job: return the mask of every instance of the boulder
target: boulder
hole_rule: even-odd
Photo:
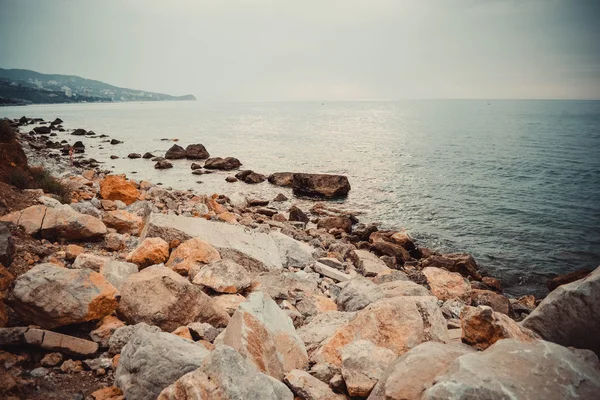
[[[14,288],[9,298],[9,303],[18,314],[25,320],[47,329],[94,320],[98,320],[113,312],[117,306],[116,289],[98,273],[88,269],[79,269],[71,270],[57,266],[51,263],[45,263],[36,266],[16,279]]]
[[[239,294],[222,294],[224,295],[213,296],[212,299],[216,305],[222,308],[231,316],[236,311],[240,304],[246,300],[245,297]]]
[[[176,144],[174,144],[166,153],[164,157],[166,159],[185,159],[186,157],[186,150],[182,147]]]
[[[203,168],[202,165],[194,162],[195,163],[192,163],[190,167],[192,171],[193,170],[198,170]]]
[[[113,356],[122,352],[122,351],[125,346],[129,341],[134,334],[139,331],[143,331],[151,333],[162,332],[160,328],[156,326],[149,325],[143,322],[137,324],[131,325],[126,325],[118,327],[113,331],[108,341],[109,345],[109,349],[108,351],[109,355]]]
[[[181,377],[174,383],[163,390],[157,400],[209,400],[213,399],[228,400],[256,399],[265,400],[293,400],[293,395],[284,384],[269,376],[262,373],[251,363],[230,347],[219,345],[204,360],[201,367]]]
[[[97,255],[92,253],[80,253],[76,258],[73,263],[72,268],[78,269],[85,268],[90,269],[94,271],[99,272],[100,268],[109,262],[110,258],[102,256]]]
[[[368,400],[419,400],[425,390],[432,386],[436,377],[446,371],[449,365],[457,358],[463,355],[473,353],[473,349],[465,345],[459,344],[445,344],[434,342],[425,342],[415,347],[394,361],[384,372],[368,398]]]
[[[150,159],[156,157],[152,154],[153,153],[147,152],[143,154],[142,158],[145,159]]]
[[[150,332],[146,330],[139,330],[132,335],[122,351],[115,375],[115,383],[124,393],[127,400],[153,400],[157,398],[162,390],[187,373],[195,370],[202,366],[203,362],[210,354],[203,346],[169,333],[163,332]]]
[[[119,200],[123,202],[128,206],[138,200],[140,193],[133,183],[127,180],[124,176],[116,175],[109,175],[100,181],[100,195],[102,199],[113,200]]]
[[[339,216],[330,217],[320,218],[317,224],[317,228],[325,229],[325,230],[329,231],[332,229],[339,229],[348,233],[350,233],[352,229],[352,221],[347,217]]]
[[[543,339],[567,346],[589,349],[600,355],[600,301],[600,266],[583,279],[560,286],[550,293],[522,323],[523,326],[537,332]]]
[[[112,211],[109,211],[104,214],[102,220],[107,227],[116,229],[118,233],[127,233],[138,236],[143,226],[143,219],[139,216],[128,212],[124,210],[116,210]]]
[[[110,339],[116,330],[124,326],[125,326],[123,322],[117,318],[111,315],[108,315],[98,322],[95,329],[90,332],[90,338],[101,346],[105,348],[109,347]]]
[[[345,400],[346,396],[334,393],[327,384],[322,382],[305,371],[294,369],[285,375],[284,380],[286,383],[298,397],[304,400]]]
[[[287,187],[291,187],[293,182],[293,173],[287,172],[278,172],[270,175],[268,178],[269,183],[274,184],[272,185]]]
[[[257,277],[258,285],[255,290],[267,293],[270,297],[277,300],[294,299],[299,293],[310,294],[316,292],[318,287],[318,283],[317,279],[312,279],[299,273],[272,271],[274,272],[262,273]]]
[[[247,288],[251,285],[252,281],[251,277],[244,267],[231,260],[216,260],[207,265],[203,266],[194,277],[192,282],[197,285],[206,287],[220,293],[237,293]]]
[[[159,237],[148,237],[141,242],[138,247],[128,254],[126,258],[127,261],[137,264],[140,268],[144,268],[153,265],[164,263],[169,258],[169,245],[166,241]]]
[[[51,132],[51,128],[48,126],[41,126],[33,128],[33,131],[38,134],[50,134]],[[76,132],[72,133],[75,134],[75,133]]]
[[[563,275],[559,275],[547,281],[547,287],[549,292],[553,291],[553,290],[562,285],[570,283],[578,280],[583,279],[589,275],[593,271],[586,268],[582,268],[567,274]]]
[[[157,162],[156,163],[154,167],[156,169],[166,169],[173,168],[173,164],[166,160],[161,160]]]
[[[22,227],[28,235],[32,235],[37,234],[40,230],[46,213],[47,207],[43,205],[33,205],[22,210],[11,213],[4,216],[0,217],[0,221],[9,222]]]
[[[457,273],[450,272],[444,269],[433,267],[425,267],[422,271],[431,289],[432,294],[442,301],[458,298],[466,301],[470,296],[471,287],[468,281],[459,274]]]
[[[217,249],[223,259],[230,259],[245,267],[250,271],[261,271],[282,270],[284,266],[304,267],[313,262],[311,247],[278,232],[263,233],[245,228],[239,225],[227,224],[198,218],[152,213],[149,217],[141,237],[161,237],[168,241],[178,239],[182,241],[196,237]]]
[[[532,330],[522,327],[507,316],[503,314],[494,312],[490,307],[484,306],[472,307],[468,306],[463,309],[461,316],[462,341],[479,350],[484,350],[499,340],[509,338],[524,341],[529,341],[539,338]]]
[[[100,267],[99,273],[111,284],[118,290],[126,280],[133,274],[138,272],[138,265],[128,262],[124,262],[115,260],[110,260]]]
[[[356,277],[349,281],[339,294],[336,301],[340,309],[344,311],[358,311],[363,309],[369,305],[382,299],[406,296],[427,296],[430,294],[426,288],[411,281],[396,280],[378,285],[367,279],[362,277]]]
[[[471,305],[476,306],[482,305],[491,307],[494,311],[505,314],[509,314],[511,309],[509,300],[507,297],[489,290],[478,290],[476,289],[471,291]]]
[[[117,311],[122,318],[129,323],[145,322],[149,324],[156,325],[162,329],[170,332],[183,325],[193,322],[206,322],[218,327],[225,327],[229,320],[229,316],[223,309],[219,307],[198,287],[168,268],[159,265],[146,268],[140,272],[132,275],[120,288],[121,299]]]
[[[186,147],[185,152],[185,157],[188,159],[208,159],[210,156],[208,152],[205,147],[201,144],[191,144]]]
[[[231,157],[222,158],[220,157],[211,158],[207,159],[205,163],[204,168],[208,169],[227,170],[231,170],[239,168],[242,164],[237,158]]]
[[[15,252],[15,247],[14,240],[8,227],[4,224],[0,222],[0,264],[1,264],[7,267],[10,267],[13,261]]]
[[[449,341],[446,322],[437,305],[437,298],[430,296],[405,296],[387,299],[379,301],[358,312],[355,318],[335,331],[311,357],[311,361],[340,367],[342,362],[341,349],[347,344],[353,341],[362,339],[371,341],[374,345],[392,350],[397,355],[401,355],[421,343],[427,341],[435,341],[445,343]]]
[[[57,239],[74,240],[99,240],[107,233],[107,229],[103,222],[92,216],[78,213],[66,204],[59,207],[47,208],[41,228],[41,236],[46,239],[53,240]]]
[[[192,238],[179,245],[171,254],[166,266],[172,269],[176,272],[182,275],[187,275],[190,268],[196,263],[207,264],[221,259],[219,252],[214,247],[198,238]]]
[[[402,266],[405,262],[411,260],[412,258],[407,250],[401,246],[394,243],[382,240],[378,240],[372,244],[371,248],[376,254],[391,257],[395,260],[395,264]]]
[[[141,154],[137,153],[131,153],[126,156],[130,159],[137,159],[142,157]]]
[[[458,357],[444,374],[436,377],[434,384],[423,393],[420,399],[427,400],[439,400],[454,399],[459,400],[482,399],[556,400],[569,399],[595,399],[600,391],[600,369],[598,358],[586,351],[569,349],[552,343],[538,340],[529,342],[522,342],[517,340],[505,339],[498,342],[484,352],[470,353]]]
[[[281,381],[286,373],[294,369],[302,369],[307,365],[308,357],[304,344],[296,332],[291,320],[267,294],[260,292],[254,292],[248,297],[246,302],[242,303],[234,314],[223,334],[223,343],[236,349],[241,355],[255,364],[259,370]]]
[[[475,280],[480,281],[482,280],[482,276],[478,271],[478,267],[476,262],[472,256],[468,254],[462,254],[458,253],[456,254],[447,254],[440,256],[435,255],[427,258],[421,262],[421,267],[432,267],[443,268],[452,272],[457,272],[466,277],[470,277]]]
[[[308,217],[301,209],[294,205],[292,205],[289,211],[289,216],[288,220],[291,221],[297,221],[305,223],[305,224],[309,222],[309,218]]]
[[[352,250],[350,257],[353,261],[357,269],[363,276],[368,277],[374,277],[374,276],[390,274],[393,270],[388,267],[381,259],[374,254],[368,251],[364,250]]]
[[[248,184],[255,184],[263,182],[267,179],[264,175],[260,174],[257,173],[251,170],[245,170],[236,174],[235,177],[236,178]]]
[[[300,327],[297,332],[303,341],[309,353],[316,349],[323,342],[333,335],[337,329],[343,326],[356,316],[356,313],[352,312],[331,311],[318,314],[307,323]]]
[[[292,185],[294,195],[316,197],[333,198],[346,196],[351,188],[349,183],[347,177],[339,175],[315,174],[297,173],[293,174]]]
[[[367,397],[386,369],[397,357],[396,353],[388,349],[375,346],[372,342],[365,340],[358,340],[348,344],[342,348],[341,353],[342,364],[341,365],[341,371],[349,396]]]

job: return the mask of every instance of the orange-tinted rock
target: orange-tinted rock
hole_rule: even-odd
[[[117,305],[116,290],[101,274],[88,269],[77,269],[71,270],[48,263],[38,265],[16,279],[14,289],[9,298],[9,302],[15,311],[25,320],[48,329],[61,326],[101,319],[114,311]]]
[[[502,295],[489,290],[472,290],[471,295],[471,305],[476,306],[482,305],[491,307],[494,311],[505,314],[509,314],[510,308],[510,302],[508,298]]]
[[[128,279],[120,288],[121,299],[118,308],[118,313],[130,324],[144,322],[151,325],[155,325],[166,331],[171,332],[180,326],[195,322],[205,322],[217,327],[225,327],[229,320],[229,315],[220,307],[215,304],[210,297],[203,292],[201,288],[191,283],[185,278],[177,274],[170,269],[162,266],[151,266],[138,273],[131,275]]]
[[[120,389],[114,386],[110,386],[105,388],[94,391],[91,395],[94,400],[125,400],[123,393]]]
[[[109,175],[100,182],[100,195],[102,199],[123,201],[127,206],[138,200],[140,193],[133,183],[129,181],[123,176],[113,175]]]
[[[140,268],[144,268],[153,265],[159,264],[165,262],[169,256],[169,244],[161,238],[156,237],[154,238],[145,238],[139,246],[127,255],[126,260],[133,263],[137,264]]]
[[[522,341],[531,341],[539,338],[534,332],[521,326],[507,316],[503,314],[495,312],[489,307],[485,306],[473,307],[467,306],[463,311],[461,315],[462,341],[479,350],[485,350],[499,340],[504,339],[514,339]]]
[[[186,326],[180,326],[172,332],[171,333],[178,336],[186,339],[193,340],[193,338],[189,328]]]
[[[233,224],[237,224],[237,218],[235,214],[227,211],[224,212],[217,215],[217,218],[222,221]]]
[[[97,218],[90,215],[82,214],[77,212],[69,206],[65,205],[59,207],[47,208],[41,229],[41,234],[43,238],[51,240],[61,239],[70,240],[97,240],[102,238],[107,232],[106,226]]]
[[[218,260],[200,268],[198,272],[194,277],[192,281],[194,284],[204,286],[220,293],[237,293],[249,287],[252,283],[251,276],[245,268],[232,260]]]
[[[233,347],[244,357],[256,365],[259,370],[279,380],[283,379],[284,375],[294,369],[302,369],[307,365],[308,357],[304,344],[296,332],[291,320],[268,295],[262,292],[255,292],[248,297],[247,301],[241,304],[233,316],[223,335],[223,344]]]
[[[379,347],[383,347],[391,350],[399,356],[421,343],[427,341],[447,342],[449,338],[446,326],[446,321],[437,305],[437,298],[430,296],[406,296],[381,300],[368,306],[357,313],[355,318],[339,328],[335,332],[330,338],[323,342],[322,346],[311,357],[312,361],[325,363],[340,367],[342,362],[341,355],[341,349],[350,342],[362,339],[367,340]]]
[[[193,238],[184,242],[172,252],[166,264],[166,266],[172,269],[182,275],[187,275],[190,267],[196,263],[208,264],[221,259],[219,252],[214,247],[198,238]]]
[[[225,310],[229,315],[233,315],[241,303],[247,300],[245,297],[239,294],[225,294],[212,297],[214,303]]]
[[[449,300],[454,298],[458,298],[464,300],[468,299],[470,295],[470,291],[471,287],[468,281],[459,274],[458,273],[450,272],[444,269],[433,267],[425,267],[422,272],[424,276],[425,276],[433,294],[439,299],[443,301]]]
[[[93,341],[100,344],[103,347],[108,347],[110,338],[115,330],[125,325],[123,322],[116,317],[111,315],[107,315],[97,324],[96,329],[90,332],[90,336]]]
[[[139,216],[128,212],[124,210],[115,210],[106,212],[103,217],[102,220],[107,227],[116,229],[118,233],[128,233],[134,235],[139,235],[143,225],[143,219]]]
[[[209,199],[206,203],[210,211],[214,211],[217,215],[227,212],[227,210],[224,206],[220,204],[214,199]]]
[[[66,249],[65,258],[68,260],[75,260],[78,255],[83,253],[84,252],[84,248],[80,246],[73,244],[69,244]]]
[[[0,264],[0,298],[2,297],[2,293],[6,291],[14,280],[15,279],[12,273],[5,268],[4,265]]]
[[[432,386],[436,377],[446,371],[450,364],[457,358],[465,354],[474,353],[473,349],[463,344],[445,344],[433,342],[425,342],[412,349],[393,362],[382,375],[370,395],[368,400],[420,400],[423,391]]]

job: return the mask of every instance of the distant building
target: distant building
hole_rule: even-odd
[[[67,97],[71,97],[72,95],[72,91],[69,87],[65,86],[64,86],[60,89],[62,89]]]

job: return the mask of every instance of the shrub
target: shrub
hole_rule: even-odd
[[[12,127],[10,126],[8,122],[4,120],[0,120],[0,142],[5,143],[9,143],[13,141],[16,137],[16,134]]]
[[[42,168],[37,167],[35,168],[30,168],[30,172],[33,179],[33,188],[42,189],[46,193],[50,193],[58,196],[60,201],[63,203],[70,203],[71,199],[71,192],[67,186],[54,177],[47,171]]]
[[[20,169],[15,168],[8,172],[6,179],[7,183],[19,189],[24,189],[28,188],[29,184],[29,177],[26,172]]]

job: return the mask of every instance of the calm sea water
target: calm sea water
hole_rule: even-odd
[[[352,186],[351,194],[340,206],[365,212],[364,221],[380,221],[384,227],[404,227],[423,245],[443,251],[462,251],[472,253],[486,272],[502,279],[513,296],[543,289],[546,279],[552,274],[569,272],[581,267],[594,268],[600,264],[600,101],[406,101],[402,102],[288,103],[239,103],[205,104],[197,102],[54,105],[0,108],[0,117],[61,117],[68,128],[84,128],[122,140],[124,144],[113,146],[92,138],[87,141],[88,153],[118,172],[138,172],[133,177],[146,179],[183,189],[193,189],[201,193],[230,193],[244,191],[268,198],[282,191],[291,198],[288,191],[265,183],[253,186],[241,183],[229,184],[224,182],[225,173],[197,176],[191,175],[188,161],[178,161],[172,170],[154,171],[151,161],[122,159],[111,161],[108,156],[150,151],[161,155],[172,143],[159,140],[163,138],[179,138],[179,144],[203,143],[213,156],[236,156],[248,168],[266,174],[279,171],[338,173],[348,175]],[[65,135],[71,142],[81,138]]]

